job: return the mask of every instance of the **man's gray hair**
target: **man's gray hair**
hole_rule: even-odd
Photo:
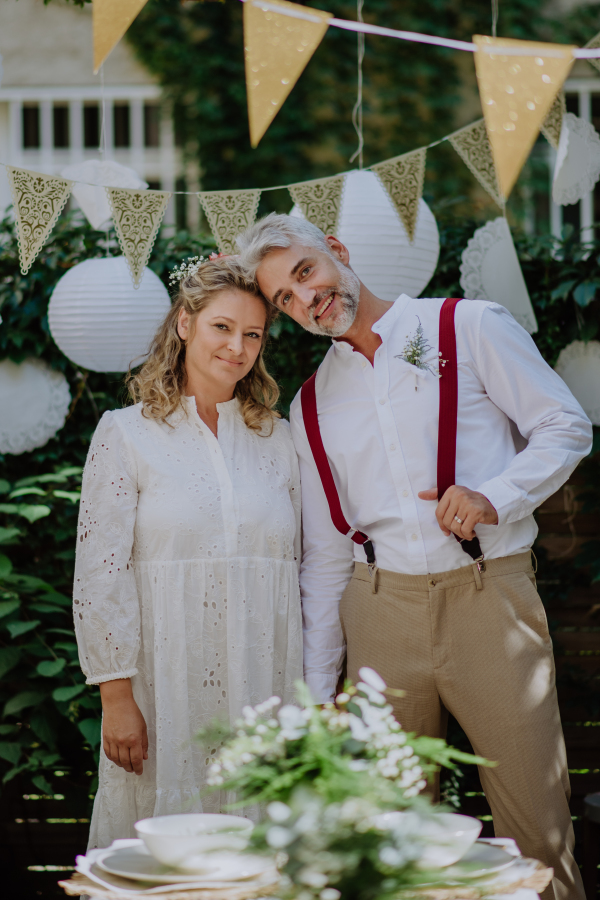
[[[249,227],[237,237],[237,243],[240,253],[240,258],[246,277],[250,280],[255,280],[257,268],[268,253],[276,249],[287,249],[294,243],[298,243],[305,247],[318,249],[322,251],[331,252],[324,234],[319,228],[303,218],[284,214],[271,213]]]

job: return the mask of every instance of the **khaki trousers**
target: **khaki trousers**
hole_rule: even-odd
[[[479,768],[482,785],[491,808],[496,836],[513,837],[525,856],[539,859],[554,869],[554,880],[542,895],[545,900],[586,900],[580,873],[573,857],[574,836],[568,802],[570,794],[565,748],[556,695],[554,661],[544,608],[536,591],[530,553],[486,561],[486,571],[480,574],[475,565],[439,574],[412,576],[379,570],[371,581],[366,564],[358,563],[341,600],[340,615],[347,643],[348,676],[356,682],[361,665],[377,670],[389,686],[405,690],[405,696],[394,701],[395,714],[406,731],[445,738],[448,711],[454,715],[470,740],[475,753],[498,763],[497,768]]]

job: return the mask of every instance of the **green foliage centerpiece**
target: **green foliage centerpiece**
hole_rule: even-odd
[[[358,685],[347,684],[334,705],[315,706],[305,685],[298,683],[300,707],[285,705],[275,696],[255,707],[246,707],[235,731],[229,731],[219,722],[199,734],[201,742],[224,745],[208,772],[210,788],[235,792],[239,801],[232,808],[262,803],[264,813],[251,838],[254,851],[277,853],[285,895],[300,900],[344,900],[390,897],[442,878],[439,872],[426,871],[422,864],[424,846],[428,841],[428,824],[436,814],[427,795],[422,794],[427,782],[442,765],[451,767],[457,762],[487,764],[483,759],[454,750],[442,740],[406,734],[396,720],[384,693],[402,693],[389,690],[376,671],[363,667]]]

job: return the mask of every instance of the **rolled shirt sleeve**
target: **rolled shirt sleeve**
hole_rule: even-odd
[[[477,340],[470,350],[488,396],[515,424],[528,443],[501,474],[482,483],[477,488],[496,509],[500,525],[513,523],[529,515],[564,483],[584,456],[590,452],[592,441],[592,424],[565,383],[543,359],[530,335],[520,326],[505,308],[497,304],[487,304],[481,318]]]
[[[84,470],[78,526],[74,588],[74,620],[81,667],[89,685],[137,675],[137,660],[140,647],[140,607],[131,559],[138,497],[135,457],[114,415],[109,412],[103,416],[93,437]]]
[[[299,461],[302,496],[303,549],[300,578],[303,618],[304,652],[304,676],[314,701],[322,704],[333,699],[338,679],[341,673],[346,651],[339,615],[340,599],[352,575],[354,553],[351,539],[341,534],[332,523],[328,504],[306,435],[299,396],[292,403],[290,415],[292,433]]]

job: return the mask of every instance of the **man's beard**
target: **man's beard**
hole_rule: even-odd
[[[303,327],[312,334],[332,337],[340,337],[347,332],[354,322],[357,313],[360,293],[360,281],[352,270],[335,260],[339,275],[337,285],[320,292],[315,298],[308,312],[309,323]],[[332,293],[335,293],[341,307],[334,320],[322,324],[314,318],[315,311],[321,302]]]

